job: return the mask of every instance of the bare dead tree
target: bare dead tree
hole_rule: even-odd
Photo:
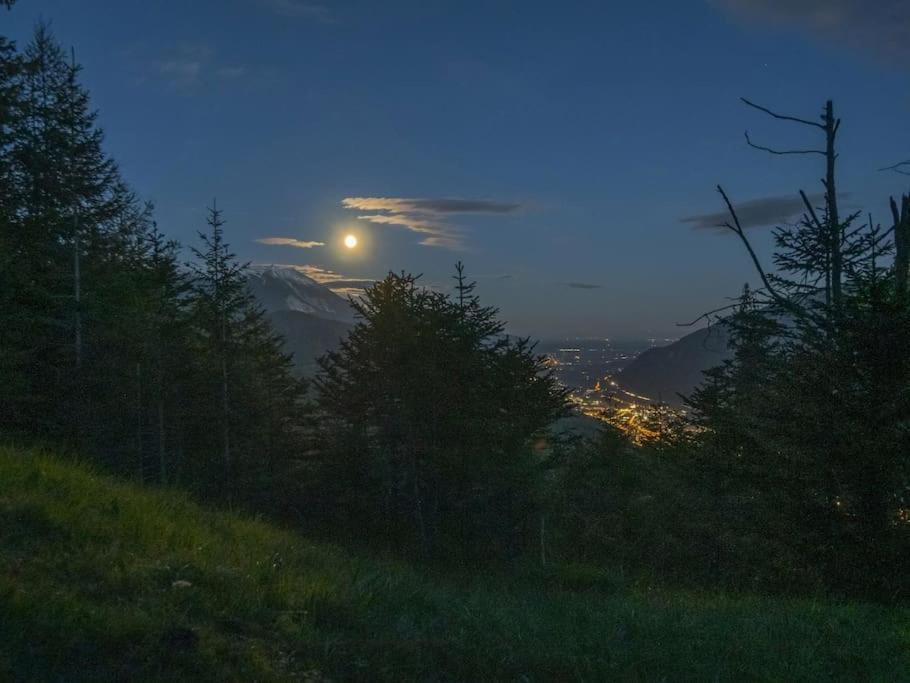
[[[910,277],[908,273],[910,269],[910,196],[902,195],[900,207],[894,197],[889,198],[893,221],[892,227],[895,252],[894,268],[896,290],[902,295],[906,294]],[[880,171],[890,171],[901,175],[910,176],[910,159],[878,169]]]
[[[821,123],[793,116],[780,114],[742,97],[741,102],[776,119],[817,128],[824,132],[825,142],[823,149],[808,149],[780,150],[753,143],[747,131],[745,135],[750,147],[775,155],[799,155],[816,154],[824,156],[826,161],[826,172],[822,182],[825,188],[826,211],[825,216],[830,254],[826,279],[829,302],[835,311],[839,310],[842,299],[843,247],[843,226],[840,221],[836,182],[836,163],[838,156],[836,150],[836,138],[842,121],[835,117],[833,101],[827,100],[821,119]],[[804,192],[800,191],[811,217],[817,225],[822,226]]]
[[[897,292],[902,295],[906,294],[910,275],[910,195],[902,195],[900,207],[894,197],[890,197],[890,207],[892,212],[895,253],[894,265],[895,277],[895,284]]]

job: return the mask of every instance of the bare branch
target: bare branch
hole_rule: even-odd
[[[822,231],[822,226],[818,218],[814,208],[811,203],[804,191],[800,188],[799,193],[813,221],[818,229]]]
[[[689,327],[693,326],[702,320],[706,320],[710,321],[710,316],[718,313],[737,308],[742,306],[742,302],[738,301],[737,302],[730,304],[705,312],[692,321],[687,323],[676,323],[676,326],[681,327]]]
[[[790,309],[790,303],[781,297],[772,286],[757,256],[745,234],[735,210],[728,196],[719,184],[716,188],[723,198],[735,225],[726,224],[726,226],[739,236],[747,250],[762,281],[765,288],[775,301]]]
[[[748,131],[744,132],[747,143],[750,147],[776,155],[793,155],[814,154],[825,155],[825,151],[812,149],[806,150],[777,150],[756,144],[751,141]]]
[[[779,114],[759,105],[756,104],[745,98],[741,97],[742,102],[777,119],[791,121],[819,128],[823,130],[825,129],[824,125],[819,123],[795,117]]]
[[[910,160],[906,160],[897,163],[893,165],[877,169],[879,171],[893,171],[899,173],[903,175],[910,175],[910,172],[904,170],[901,168],[907,166],[910,170]]]

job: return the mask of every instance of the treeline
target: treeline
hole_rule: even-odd
[[[71,57],[56,44],[46,27],[39,25],[31,42],[21,51],[5,39],[0,44],[0,425],[3,435],[51,441],[139,481],[182,487],[210,500],[279,516],[303,528],[423,557],[490,558],[516,554],[528,543],[540,503],[538,445],[549,423],[564,413],[565,399],[527,340],[508,338],[494,310],[480,305],[459,265],[452,296],[431,291],[406,274],[391,274],[355,304],[361,320],[339,351],[322,358],[319,378],[309,384],[291,374],[292,363],[246,285],[246,270],[225,241],[223,216],[213,201],[198,242],[187,255],[156,226],[152,207],[138,200],[103,149],[103,138]]]
[[[3,432],[39,436],[100,459],[108,467],[138,480],[183,485],[207,496],[269,499],[268,483],[280,469],[281,454],[293,438],[290,426],[299,411],[303,387],[290,373],[290,361],[246,288],[244,271],[224,241],[221,213],[213,206],[190,263],[183,264],[178,244],[166,238],[153,220],[152,207],[139,201],[105,151],[88,95],[78,82],[79,66],[56,44],[45,26],[39,26],[31,42],[20,53],[7,39],[0,43],[0,373]]]
[[[816,207],[801,190],[805,211],[799,222],[775,229],[774,272],[767,271],[757,256],[726,192],[717,187],[730,213],[726,228],[739,238],[763,287],[754,291],[746,287],[738,302],[704,316],[729,330],[734,357],[706,374],[703,384],[688,399],[690,416],[661,442],[634,453],[613,438],[574,454],[582,469],[567,477],[560,514],[570,516],[564,526],[576,547],[586,547],[588,559],[606,558],[681,581],[762,590],[829,591],[889,600],[909,595],[906,564],[910,549],[910,197],[892,198],[884,227],[862,212],[841,213],[836,182],[836,142],[840,124],[829,101],[817,121],[785,116],[745,101],[763,112],[814,131],[819,143],[816,149],[791,153],[814,154],[824,160],[824,201]],[[752,145],[772,153],[790,152]]]
[[[77,66],[41,25],[24,50],[0,40],[0,434],[53,441],[138,481],[185,488],[198,496],[280,517],[302,529],[413,556],[462,563],[528,556],[557,562],[590,562],[697,585],[794,592],[834,591],[886,599],[908,595],[902,565],[910,550],[910,353],[910,198],[892,202],[892,220],[883,228],[862,214],[840,215],[834,182],[838,124],[829,105],[817,126],[823,136],[827,199],[817,208],[805,196],[806,214],[797,225],[777,228],[774,273],[763,269],[725,192],[732,232],[742,241],[763,285],[717,315],[731,331],[735,354],[689,398],[690,418],[655,443],[639,449],[608,428],[594,441],[554,439],[549,427],[566,413],[566,397],[527,340],[508,337],[495,309],[481,305],[459,263],[451,294],[432,291],[408,274],[391,274],[354,303],[359,322],[338,350],[321,359],[319,375],[307,384],[292,374],[290,359],[245,285],[245,270],[225,241],[222,214],[213,202],[198,242],[186,255],[157,228],[151,208],[132,193],[108,155]]]

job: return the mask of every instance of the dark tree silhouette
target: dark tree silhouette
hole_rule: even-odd
[[[453,553],[463,556],[514,552],[526,539],[531,516],[535,460],[533,447],[548,425],[563,413],[565,398],[527,340],[507,337],[495,309],[481,305],[458,264],[456,298],[418,286],[415,276],[391,274],[366,291],[364,298],[353,302],[361,320],[339,350],[324,357],[316,384],[324,450],[331,456],[327,465],[337,497],[332,508],[344,507],[354,525],[371,527],[392,543],[408,544],[424,556]]]

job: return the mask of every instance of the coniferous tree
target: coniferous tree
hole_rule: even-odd
[[[28,283],[28,270],[25,264],[17,259],[17,223],[19,198],[16,168],[13,158],[15,140],[23,124],[24,116],[21,88],[25,64],[12,42],[0,35],[0,187],[4,188],[0,194],[0,375],[6,379],[0,384],[0,405],[5,406],[1,419],[8,428],[20,429],[27,423],[28,403],[22,398],[31,392],[27,375],[29,348],[27,330],[29,317],[20,298]]]
[[[521,545],[523,528],[531,519],[535,465],[533,445],[546,427],[564,411],[564,397],[527,341],[507,338],[493,308],[482,306],[459,269],[457,298],[420,287],[415,276],[391,274],[368,290],[361,300],[353,302],[361,320],[338,350],[324,357],[316,384],[323,448],[329,458],[325,465],[335,486],[329,510],[344,509],[351,525],[366,525],[393,544],[409,546],[425,557],[441,553],[446,545],[462,556],[514,551]]]
[[[103,150],[103,136],[78,77],[79,65],[55,43],[46,25],[39,25],[30,44],[20,55],[6,39],[0,40],[0,295],[0,369],[5,379],[0,390],[0,430],[65,442],[116,471],[144,480],[178,483],[201,492],[278,509],[279,502],[269,489],[284,491],[304,412],[302,384],[292,376],[289,355],[246,289],[244,270],[224,243],[220,214],[213,209],[194,274],[180,266],[179,245],[165,238],[152,219],[152,206],[139,204],[120,177],[116,164]]]
[[[135,304],[136,316],[133,322],[138,338],[138,367],[145,368],[147,405],[140,415],[148,425],[149,438],[141,439],[140,462],[142,472],[152,471],[160,484],[172,482],[179,463],[176,455],[180,441],[180,414],[191,407],[181,402],[181,368],[190,367],[188,343],[189,325],[187,302],[190,285],[187,273],[180,267],[179,244],[166,238],[153,221],[140,243],[142,261],[134,276],[138,283],[137,294],[139,298]],[[148,452],[144,445],[149,442]]]
[[[40,24],[21,57],[4,58],[4,74],[12,74],[12,87],[4,88],[4,99],[15,93],[6,110],[3,159],[8,178],[3,199],[4,256],[8,261],[5,276],[12,283],[4,336],[15,364],[10,374],[25,380],[27,389],[10,401],[11,427],[52,436],[79,439],[89,431],[91,393],[85,379],[92,375],[85,363],[97,362],[102,356],[89,342],[90,333],[102,326],[98,315],[106,295],[114,291],[108,284],[121,275],[122,230],[118,228],[127,213],[135,210],[135,200],[124,185],[114,163],[102,151],[103,136],[90,109],[87,94],[77,82],[78,66],[62,52],[46,27]]]
[[[826,131],[826,188],[826,204],[818,211],[802,192],[806,213],[796,225],[775,229],[777,273],[764,273],[729,201],[721,189],[731,214],[729,226],[746,245],[765,287],[747,313],[742,306],[727,323],[732,329],[734,359],[711,373],[691,401],[701,433],[696,440],[700,462],[716,481],[725,480],[751,527],[737,530],[742,538],[750,533],[771,541],[792,557],[788,572],[815,576],[814,581],[849,591],[887,591],[897,589],[897,555],[910,544],[905,526],[898,523],[908,482],[904,426],[908,417],[905,388],[910,381],[904,352],[898,350],[906,336],[907,303],[901,292],[906,278],[899,212],[892,201],[898,256],[891,270],[885,266],[894,244],[871,219],[858,225],[859,212],[839,219],[833,175],[833,139],[840,122],[834,122],[829,102],[821,124],[809,123]],[[870,563],[867,543],[874,540],[876,561]]]
[[[186,465],[193,470],[202,490],[233,500],[249,496],[251,487],[261,493],[262,482],[276,475],[287,464],[277,462],[280,453],[286,459],[301,412],[303,385],[293,377],[291,358],[282,351],[282,339],[271,330],[261,308],[256,303],[246,284],[246,264],[238,261],[225,240],[221,212],[213,203],[207,219],[209,232],[200,234],[202,246],[192,250],[198,260],[190,265],[193,273],[190,307],[195,340],[192,347],[196,377],[190,399],[196,412],[191,438],[194,448],[202,455],[203,463]]]

